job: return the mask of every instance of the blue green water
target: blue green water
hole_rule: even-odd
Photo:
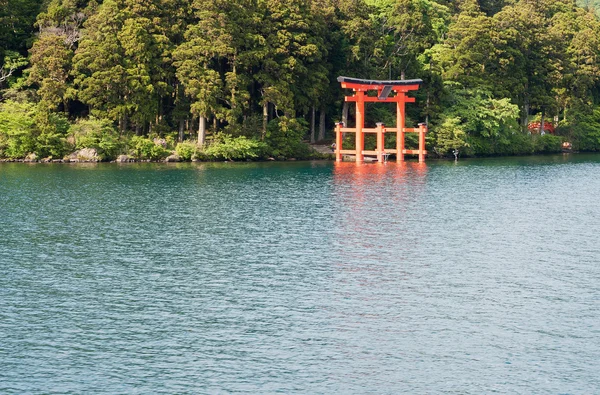
[[[283,393],[522,393],[587,394],[600,392],[600,156],[564,156],[396,164],[338,165],[328,162],[216,164],[144,164],[52,165],[0,164],[0,393]]]

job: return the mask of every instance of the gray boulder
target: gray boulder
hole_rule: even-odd
[[[181,159],[177,154],[173,154],[169,156],[164,160],[167,162],[180,162],[181,160]]]
[[[119,155],[116,160],[116,162],[121,163],[131,162],[133,160],[127,155]]]
[[[100,159],[97,150],[94,148],[84,148],[76,152],[76,157],[79,161],[92,162],[98,162]]]
[[[37,162],[38,160],[38,156],[34,153],[30,153],[25,157],[24,162]]]

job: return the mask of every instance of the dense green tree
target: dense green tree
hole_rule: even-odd
[[[516,121],[519,111],[517,106],[510,103],[510,99],[495,99],[490,92],[474,89],[466,89],[458,84],[448,84],[446,91],[446,96],[443,102],[444,110],[440,115],[440,120],[433,129],[435,140],[434,150],[441,155],[446,155],[455,149],[460,150],[468,147],[467,151],[473,154],[508,154],[506,147],[510,145],[512,137],[516,134],[521,134]]]
[[[0,157],[7,158],[23,158],[27,155],[35,150],[35,140],[37,133],[34,120],[36,111],[36,106],[32,103],[19,103],[11,101],[0,103]]]
[[[0,0],[0,88],[6,86],[9,78],[14,76],[27,64],[24,57],[27,53],[27,49],[32,38],[36,17],[40,9],[40,2],[35,0]]]
[[[59,105],[63,104],[63,109],[67,110],[66,101],[66,93],[68,88],[67,81],[71,64],[72,52],[67,43],[67,36],[48,33],[43,33],[40,37],[34,44],[31,50],[30,60],[32,65],[29,76],[30,81],[37,84],[39,88],[37,91],[41,99],[41,105],[48,110],[55,110]]]
[[[234,37],[237,17],[244,14],[240,9],[243,5],[225,1],[206,2],[196,1],[193,5],[195,20],[188,28],[185,33],[184,40],[174,52],[176,72],[178,78],[185,88],[185,92],[191,99],[191,111],[199,120],[198,144],[203,146],[206,132],[206,120],[211,116],[222,119],[227,118],[226,110],[223,104],[229,99],[230,109],[240,108],[240,98],[246,96],[242,92],[237,76],[237,68],[239,60],[239,48],[235,47],[237,41]],[[238,31],[242,36],[248,26],[241,25]],[[230,95],[226,95],[225,90],[227,86],[230,90]]]
[[[0,64],[3,64],[4,51],[15,51],[25,55],[31,39],[31,35],[34,30],[34,24],[41,7],[42,2],[35,0],[0,0]]]
[[[380,65],[380,75],[384,78],[397,78],[410,72],[414,75],[419,72],[420,67],[417,59],[421,53],[435,44],[445,32],[446,19],[449,15],[446,7],[441,6],[436,2],[428,0],[396,0],[392,2],[384,1],[378,3],[379,14],[376,21],[377,35],[378,40],[375,45],[376,58]]]
[[[120,121],[121,130],[126,130],[130,121],[138,132],[147,128],[151,130],[153,122],[158,123],[162,110],[161,105],[163,97],[170,93],[169,77],[170,73],[169,63],[172,46],[166,30],[159,24],[160,2],[148,0],[109,0],[102,3],[95,14],[91,16],[85,24],[85,33],[74,56],[74,72],[80,100],[89,105],[93,114]]]
[[[432,67],[441,74],[445,80],[458,82],[467,87],[472,88],[478,87],[490,89],[497,83],[490,78],[490,69],[494,68],[498,60],[497,44],[494,39],[493,23],[491,18],[478,11],[460,13],[450,28],[444,41],[430,50]]]
[[[101,118],[107,118],[120,123],[121,130],[126,130],[128,119],[134,109],[128,102],[130,93],[127,87],[127,75],[125,67],[124,51],[119,40],[118,35],[124,24],[125,16],[116,0],[106,0],[90,18],[84,24],[84,34],[75,53],[72,71],[78,99],[89,106],[91,114]]]
[[[263,115],[267,121],[269,104],[273,106],[275,116],[283,115],[288,118],[295,118],[298,110],[306,110],[311,104],[317,104],[320,93],[319,86],[328,85],[327,72],[320,62],[326,55],[323,38],[319,34],[317,22],[309,1],[303,0],[282,1],[278,0],[267,0],[266,5],[267,18],[262,27],[262,33],[266,38],[264,49],[264,57],[260,61],[256,79],[262,95]],[[266,122],[262,128],[266,133]]]
[[[503,7],[509,3],[510,3],[510,1],[504,0],[479,0],[480,9],[489,16],[491,16],[500,11]]]
[[[74,142],[75,133],[111,157],[133,146],[137,158],[160,158],[168,151],[152,140],[159,134],[167,141],[183,141],[188,129],[202,147],[190,148],[193,143],[185,143],[180,150],[187,157],[227,157],[213,152],[240,149],[240,158],[260,146],[260,155],[307,157],[302,139],[323,140],[335,120],[347,121],[353,115],[335,78],[342,75],[376,79],[423,78],[425,87],[417,93],[417,105],[409,107],[408,118],[428,119],[432,132],[429,142],[441,156],[457,149],[468,154],[505,154],[555,150],[558,139],[530,137],[525,126],[533,118],[560,124],[559,132],[583,149],[596,149],[596,111],[600,103],[600,23],[594,12],[597,1],[575,0],[135,0],[0,0],[0,99],[10,122],[30,116],[33,120],[20,131],[5,126],[0,142],[0,155],[18,157],[32,152],[56,158],[82,145]],[[394,120],[387,106],[377,106],[377,119]],[[125,144],[131,130],[139,135],[132,144]],[[590,120],[592,127],[582,127],[581,119]],[[110,124],[122,132],[118,139]],[[71,132],[67,119],[75,124]],[[521,131],[514,124],[520,119]]]

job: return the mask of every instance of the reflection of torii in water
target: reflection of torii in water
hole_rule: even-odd
[[[414,103],[415,99],[406,95],[410,90],[418,90],[422,80],[418,79],[410,80],[389,80],[385,81],[360,79],[345,77],[337,77],[342,88],[353,89],[354,95],[345,97],[346,102],[356,101],[356,128],[349,128],[341,122],[336,125],[336,141],[335,145],[336,161],[342,161],[342,154],[355,155],[357,162],[364,162],[364,155],[376,155],[379,162],[383,162],[388,154],[395,153],[398,161],[404,161],[404,154],[415,154],[419,156],[419,161],[423,162],[427,153],[425,149],[425,133],[427,133],[427,126],[423,123],[419,124],[419,128],[405,128],[405,103]],[[396,128],[386,128],[382,123],[378,123],[376,128],[364,128],[365,111],[364,106],[365,102],[397,103],[397,115]],[[405,136],[407,132],[419,133],[419,149],[415,150],[405,149]],[[342,133],[356,133],[356,145],[354,150],[342,150]],[[373,151],[364,151],[364,133],[377,133],[377,149]],[[384,142],[384,136],[385,132],[397,132],[396,149],[385,149]],[[368,96],[364,94],[370,90],[377,90],[377,96]],[[391,92],[395,92],[395,96],[390,97]]]

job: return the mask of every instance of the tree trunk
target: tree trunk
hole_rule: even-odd
[[[311,115],[311,119],[310,138],[310,143],[313,144],[315,143],[315,137],[316,111],[314,106],[312,106]]]
[[[121,132],[124,133],[126,133],[128,129],[128,118],[127,114],[124,114],[122,120],[122,128]]]
[[[261,140],[264,140],[265,136],[266,136],[268,120],[268,102],[264,102],[263,107],[263,124],[262,129]]]
[[[318,137],[318,141],[323,141],[325,138],[326,124],[325,126],[326,118],[326,114],[325,107],[322,107],[320,111],[319,130]]]
[[[542,111],[541,120],[539,127],[539,133],[540,135],[544,134],[544,111]]]
[[[345,101],[343,105],[342,114],[342,122],[346,128],[347,126],[348,128],[348,120],[349,106],[349,102],[347,102]]]
[[[430,101],[430,91],[428,88],[427,92],[426,107],[426,117],[425,122],[429,127],[429,119]]]
[[[179,132],[178,141],[181,142],[183,141],[184,137],[184,129],[185,123],[183,119],[180,119],[179,122]]]
[[[160,96],[159,95],[158,102],[158,110],[156,116],[156,125],[158,125],[162,122],[163,116],[163,98]]]
[[[233,85],[231,89],[231,108],[234,109],[236,108],[236,89],[237,83],[236,62],[236,55],[234,55],[233,58],[232,62],[233,64],[232,73],[234,77],[235,79],[236,77],[236,84]]]
[[[522,112],[521,124],[524,129],[528,128],[529,120],[529,99],[525,97],[525,101],[523,105]]]
[[[204,116],[200,116],[199,119],[198,140],[197,145],[199,146],[203,146],[205,142],[206,130],[206,119]]]

